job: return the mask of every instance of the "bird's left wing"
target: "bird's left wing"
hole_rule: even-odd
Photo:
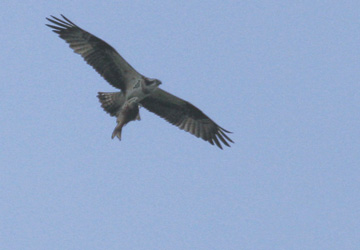
[[[124,92],[126,92],[132,79],[141,77],[141,75],[117,53],[117,51],[108,44],[102,40],[82,29],[69,20],[65,16],[61,15],[64,21],[51,15],[52,19],[48,18],[45,19],[56,25],[45,24],[48,26],[63,39],[67,42],[74,51],[76,53],[80,54],[88,64],[92,66],[99,74],[113,86],[120,89]]]
[[[220,127],[200,110],[190,103],[175,96],[159,88],[157,88],[150,96],[141,101],[142,106],[143,106],[150,111],[158,115],[177,127],[205,140],[214,145],[214,142],[219,148],[223,149],[220,141],[227,146],[231,147],[228,142],[234,142],[225,134],[230,132]]]

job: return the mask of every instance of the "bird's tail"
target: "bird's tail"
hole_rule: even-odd
[[[98,94],[97,96],[101,104],[101,107],[108,113],[112,116],[116,116],[124,101],[124,96],[122,92],[107,92],[109,93],[102,92],[98,92]]]

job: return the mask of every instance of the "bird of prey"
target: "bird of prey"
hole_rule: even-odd
[[[141,106],[163,118],[170,123],[208,142],[213,145],[215,144],[222,149],[221,141],[225,145],[230,147],[229,142],[233,142],[225,133],[231,133],[218,125],[200,110],[190,103],[175,96],[165,91],[158,87],[162,81],[146,77],[139,73],[129,64],[125,60],[117,51],[104,41],[84,30],[69,20],[65,16],[61,15],[63,19],[52,16],[46,19],[51,22],[48,26],[64,40],[68,43],[75,53],[80,54],[86,62],[90,65],[110,84],[121,91],[108,93],[98,92],[98,97],[103,109],[112,116],[117,117],[117,124],[111,138],[118,137],[121,141],[121,135],[122,127],[132,120],[140,120],[139,109]]]

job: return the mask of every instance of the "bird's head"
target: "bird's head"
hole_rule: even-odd
[[[151,92],[155,90],[161,83],[161,81],[157,79],[147,78],[145,76],[144,81],[145,85],[144,87],[147,92]]]

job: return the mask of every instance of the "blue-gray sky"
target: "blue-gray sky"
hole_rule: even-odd
[[[0,139],[0,249],[358,249],[360,242],[360,114],[360,34],[360,1],[89,1],[11,1],[1,1],[1,30]],[[163,83],[162,88],[196,105],[221,126],[235,133],[230,136],[235,142],[232,147],[221,150],[173,126],[146,110],[141,109],[142,121],[131,123],[123,129],[123,141],[109,139],[116,122],[101,109],[96,97],[97,91],[114,91],[104,80],[45,25],[45,16],[63,14],[78,25],[108,42],[134,67],[144,75],[160,79]]]

